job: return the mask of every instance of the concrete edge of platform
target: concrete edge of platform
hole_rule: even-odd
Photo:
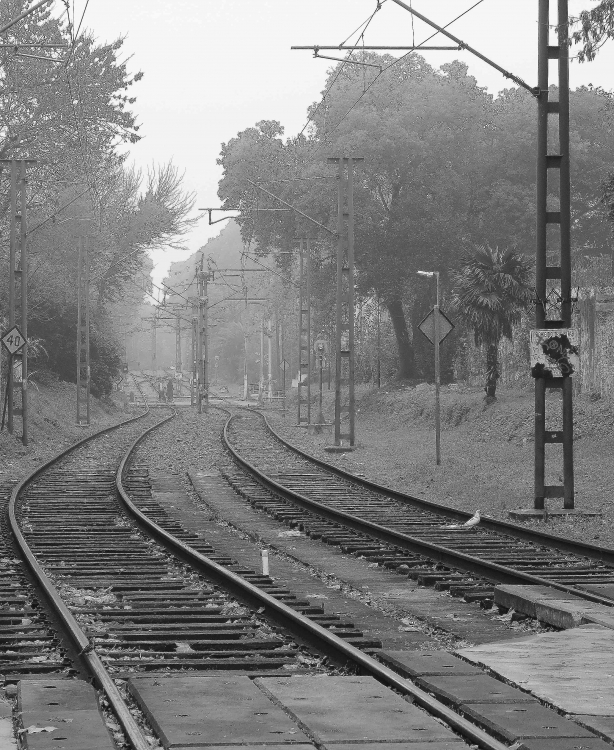
[[[518,585],[510,585],[503,584],[495,586],[494,605],[505,607],[561,629],[567,629],[590,624],[600,625],[610,629],[614,629],[614,608],[584,600],[572,594],[567,594],[546,586]]]
[[[602,517],[603,513],[596,511],[589,511],[581,509],[566,509],[562,508],[558,509],[545,509],[521,508],[508,510],[508,518],[521,521],[532,520],[547,520],[548,518],[581,517],[585,517],[589,518],[596,517]]]

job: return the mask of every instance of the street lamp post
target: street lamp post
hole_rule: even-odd
[[[430,272],[422,271],[417,271],[418,275],[430,278],[435,277],[436,281],[436,303],[433,310],[434,316],[434,347],[435,385],[435,421],[436,443],[436,464],[441,465],[440,436],[440,358],[439,354],[440,334],[440,323],[439,306],[440,302],[439,279],[439,271]]]

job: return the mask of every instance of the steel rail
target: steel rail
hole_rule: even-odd
[[[457,732],[485,750],[508,750],[508,746],[491,737],[484,731],[437,700],[431,695],[331,632],[255,586],[237,574],[225,568],[175,537],[157,524],[135,506],[122,483],[131,456],[140,443],[155,429],[174,416],[174,414],[148,429],[136,439],[123,458],[116,475],[116,487],[126,509],[142,529],[155,538],[181,559],[215,579],[242,598],[264,609],[264,613],[328,654],[349,661],[357,666],[366,674],[373,677],[383,684],[409,697],[428,712],[444,721]]]
[[[227,429],[234,416],[226,423],[223,435],[224,442],[236,461],[262,485],[295,504],[335,522],[394,546],[414,553],[418,552],[445,565],[462,569],[474,573],[492,581],[517,585],[534,585],[547,586],[607,606],[614,606],[613,601],[593,593],[505,566],[406,534],[402,533],[316,501],[287,488],[263,473],[239,454],[231,445],[228,438]],[[372,488],[381,493],[384,489],[370,482]],[[430,510],[438,511],[439,506],[430,503]],[[346,479],[354,480],[353,475],[344,475]],[[307,458],[311,458],[297,449],[296,450]]]
[[[257,414],[262,418],[273,437],[296,454],[326,470],[346,480],[377,493],[386,495],[398,501],[423,510],[427,510],[457,521],[467,521],[473,514],[444,505],[421,499],[357,476],[308,453],[287,441],[276,432],[265,415],[250,409],[250,414]],[[538,531],[512,523],[499,520],[482,515],[480,522],[481,527],[511,536],[524,541],[530,541],[560,551],[572,553],[614,566],[614,549],[586,543],[544,532]]]
[[[141,419],[149,414],[149,406],[146,411],[119,423],[102,429],[81,439],[37,467],[14,487],[9,500],[8,513],[11,530],[16,542],[19,552],[30,570],[47,601],[59,618],[93,678],[94,682],[104,693],[119,722],[134,750],[150,750],[150,746],[99,656],[95,652],[93,646],[66,605],[52,582],[36,559],[20,529],[16,514],[16,504],[20,494],[35,478],[72,452],[99,437]]]

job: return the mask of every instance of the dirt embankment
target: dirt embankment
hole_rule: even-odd
[[[292,411],[285,420],[275,414],[274,421],[289,439],[323,458],[369,478],[416,496],[472,512],[479,508],[483,513],[507,520],[509,509],[533,506],[534,445],[533,438],[534,398],[532,389],[500,390],[496,402],[485,405],[483,390],[456,385],[443,387],[441,394],[441,466],[435,465],[434,387],[424,384],[417,386],[393,386],[357,393],[356,451],[336,457],[323,451],[324,446],[332,442],[332,435],[313,436],[295,426],[295,415]],[[595,520],[548,521],[550,531],[614,546],[614,413],[606,402],[579,396],[574,401],[576,508],[602,512],[602,518]],[[547,445],[547,484],[562,484],[562,450],[560,445]],[[547,397],[547,426],[551,429],[561,428],[561,396],[554,391]],[[324,415],[331,419],[332,393],[325,393]],[[557,508],[563,501],[551,498],[548,507]]]
[[[0,483],[5,484],[19,479],[29,471],[64,448],[84,437],[89,433],[118,422],[130,416],[119,402],[113,398],[103,401],[92,397],[90,414],[91,424],[89,428],[76,426],[76,384],[57,381],[46,384],[29,385],[29,446],[23,446],[21,440],[21,417],[16,416],[14,434],[9,436],[6,426],[0,434]]]

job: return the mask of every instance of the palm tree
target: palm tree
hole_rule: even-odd
[[[475,344],[486,346],[486,400],[488,404],[496,399],[496,386],[499,375],[498,346],[502,338],[512,339],[512,327],[520,321],[521,313],[531,302],[533,295],[529,282],[532,266],[523,255],[512,249],[501,250],[484,245],[462,256],[459,270],[451,274],[454,283],[453,300],[458,316],[474,333]]]

